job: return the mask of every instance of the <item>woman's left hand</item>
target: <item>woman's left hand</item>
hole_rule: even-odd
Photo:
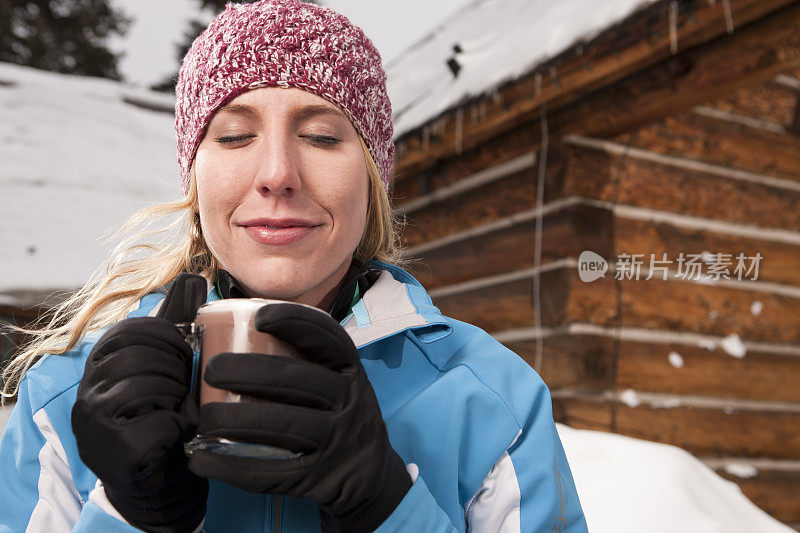
[[[312,362],[281,356],[254,354],[221,354],[211,358],[204,372],[205,381],[215,387],[254,397],[260,400],[235,403],[207,403],[200,408],[198,433],[206,435],[280,447],[303,453],[300,457],[287,459],[265,459],[234,457],[203,451],[194,452],[188,464],[197,475],[217,479],[251,492],[270,493],[309,498],[319,505],[325,531],[373,531],[388,517],[413,485],[403,461],[391,446],[374,391],[368,380],[353,342],[343,328],[327,314],[295,304],[277,304],[263,308],[256,314],[255,323],[258,330],[275,336],[293,345]]]

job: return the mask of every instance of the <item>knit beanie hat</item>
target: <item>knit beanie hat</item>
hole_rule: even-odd
[[[189,173],[197,148],[214,113],[222,106],[240,94],[254,88],[274,86],[300,88],[324,98],[339,107],[348,117],[367,145],[387,190],[393,165],[394,146],[392,139],[391,105],[386,90],[386,78],[378,51],[362,31],[343,16],[328,8],[294,0],[261,0],[251,4],[229,4],[194,42],[185,57],[178,76],[175,110],[178,159],[184,191],[188,191]]]

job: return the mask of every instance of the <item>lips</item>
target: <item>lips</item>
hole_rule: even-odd
[[[293,218],[258,218],[247,220],[239,224],[252,239],[261,244],[278,246],[291,244],[299,241],[305,238],[315,231],[321,225],[309,220]]]

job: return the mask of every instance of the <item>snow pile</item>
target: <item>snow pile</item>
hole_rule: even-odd
[[[602,31],[654,0],[559,0],[475,0],[462,8],[394,61],[387,64],[388,90],[393,105],[395,136],[399,136],[425,123],[462,101],[492,90],[505,82],[519,77],[531,71],[538,65],[564,51],[579,41],[588,41]],[[453,58],[461,68],[455,78],[447,63]]]
[[[669,533],[685,532],[700,533],[710,532],[743,533],[793,533],[793,530],[771,517],[747,499],[736,484],[720,477],[711,469],[687,452],[677,447],[601,432],[575,429],[558,424],[558,430],[568,459],[591,533],[624,533],[628,532]]]
[[[682,356],[678,353],[672,350],[668,355],[668,360],[673,367],[678,368],[682,368],[684,365],[684,360]]]
[[[746,348],[738,334],[733,333],[725,337],[720,343],[721,347],[731,356],[741,359],[746,355]]]
[[[629,407],[633,408],[637,407],[641,404],[641,400],[636,391],[632,389],[626,389],[619,394],[619,400],[625,404]]]
[[[98,243],[98,238],[138,210],[153,203],[177,199],[180,193],[173,129],[172,98],[105,79],[62,75],[4,63],[0,63],[0,170],[0,292],[80,287],[95,268],[103,262],[109,250]]]

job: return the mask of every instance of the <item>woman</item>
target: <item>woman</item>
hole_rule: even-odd
[[[185,199],[144,212],[139,221],[170,212],[183,214],[189,226],[173,241],[141,248],[135,234],[106,269],[68,302],[8,371],[5,392],[19,397],[0,446],[0,531],[199,531],[566,531],[587,530],[567,461],[554,427],[548,390],[533,370],[480,329],[442,316],[418,282],[396,265],[396,235],[387,195],[392,165],[391,114],[380,57],[362,31],[331,10],[293,0],[265,0],[251,5],[229,5],[194,43],[183,62],[176,91],[176,132]],[[237,297],[264,297],[308,304],[328,311],[331,317],[285,304],[257,317],[258,328],[288,341],[315,362],[261,355],[258,369],[231,353],[211,360],[203,378],[212,385],[261,398],[259,402],[195,405],[187,395],[192,354],[174,324],[191,320],[202,301]],[[199,430],[204,434],[286,447],[303,453],[299,458],[279,460],[233,457],[201,451],[187,459],[182,445]]]

